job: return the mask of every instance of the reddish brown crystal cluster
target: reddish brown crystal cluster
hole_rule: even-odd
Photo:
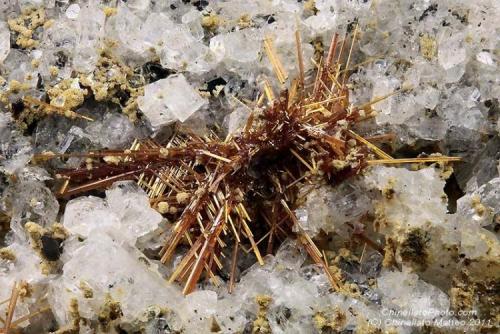
[[[295,80],[275,98],[269,84],[265,84],[265,94],[250,108],[248,120],[239,133],[223,138],[214,133],[201,137],[191,133],[178,132],[164,145],[151,140],[136,142],[127,151],[99,151],[82,154],[88,160],[81,168],[60,171],[59,174],[65,181],[59,195],[68,196],[106,187],[118,180],[133,179],[149,194],[151,204],[176,224],[161,251],[161,261],[167,263],[181,244],[188,245],[189,249],[169,279],[184,283],[184,293],[190,293],[204,275],[218,284],[216,272],[223,269],[221,257],[231,256],[229,287],[231,291],[235,278],[237,258],[240,251],[253,252],[258,262],[263,263],[263,254],[272,253],[284,238],[293,237],[307,250],[313,261],[323,267],[334,288],[338,288],[338,284],[330,273],[322,253],[307,234],[301,230],[293,211],[299,201],[298,191],[304,184],[337,183],[357,173],[368,164],[379,162],[399,162],[351,130],[353,125],[371,116],[370,103],[357,108],[350,104],[345,82],[351,52],[347,52],[347,37],[342,40],[335,34],[328,52],[318,65],[315,77],[310,79],[305,73],[300,48],[300,37],[297,32],[299,78]],[[272,48],[272,43],[266,39],[265,49],[273,65],[279,81],[285,81],[286,74]],[[269,102],[263,106],[265,96]]]

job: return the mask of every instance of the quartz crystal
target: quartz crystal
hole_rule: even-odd
[[[384,123],[389,120],[393,123],[400,124],[407,120],[409,116],[405,111],[405,109],[397,109],[393,107],[394,101],[393,103],[394,97],[389,97],[383,101],[375,103],[373,106],[373,108],[381,113],[377,116],[377,121]],[[374,88],[372,94],[372,100],[385,96],[393,92],[398,87],[399,83],[396,79],[388,79],[383,77],[379,77],[374,79]]]
[[[71,232],[86,238],[94,231],[101,230],[105,230],[116,238],[128,242],[135,243],[136,239],[156,229],[163,218],[159,213],[149,207],[149,201],[147,196],[143,190],[133,183],[124,181],[116,183],[106,192],[106,200],[91,196],[87,197],[82,197],[72,200],[67,204],[63,220],[64,226]]]
[[[457,203],[458,209],[456,211],[471,222],[475,222],[481,226],[488,226],[495,222],[495,219],[498,219],[500,214],[500,178],[497,177],[484,184],[476,190],[460,198]]]
[[[70,19],[74,19],[78,18],[80,10],[80,6],[77,4],[71,4],[67,9],[65,15]]]
[[[31,180],[23,180],[10,186],[6,190],[5,195],[6,205],[10,210],[12,219],[10,223],[13,231],[20,238],[25,239],[25,234],[23,229],[25,224],[29,222],[34,222],[44,227],[48,227],[55,223],[59,208],[59,203],[51,191],[43,183]]]
[[[438,57],[439,63],[445,70],[451,69],[464,63],[466,59],[466,50],[464,44],[464,36],[460,34],[448,34],[444,32],[440,40],[439,45]]]
[[[5,320],[12,286],[17,283],[26,287],[17,301],[11,332],[36,333],[254,333],[292,334],[307,333],[482,333],[496,330],[482,326],[431,326],[390,324],[393,320],[434,321],[460,320],[483,325],[497,320],[500,201],[500,140],[499,1],[376,0],[350,1],[331,0],[123,1],[73,0],[0,0],[0,316]],[[254,126],[262,121],[261,112],[273,104],[264,93],[264,86],[280,99],[294,94],[294,79],[298,77],[296,30],[300,32],[306,89],[313,89],[313,81],[336,32],[344,63],[337,81],[346,83],[350,117],[359,112],[366,118],[347,127],[394,158],[454,156],[463,160],[452,163],[391,164],[366,162],[360,172],[350,159],[366,149],[369,161],[380,157],[370,147],[354,145],[344,130],[331,135],[346,140],[348,159],[331,162],[340,173],[326,177],[316,155],[308,178],[299,180],[298,204],[290,207],[298,222],[293,231],[301,236],[294,239],[279,230],[285,225],[277,225],[270,243],[258,224],[267,224],[261,217],[252,222],[252,230],[265,264],[257,263],[245,230],[241,230],[233,291],[228,293],[234,241],[218,248],[211,267],[213,275],[203,275],[192,293],[184,297],[179,282],[167,282],[193,239],[178,247],[169,263],[160,262],[166,238],[176,230],[175,202],[184,198],[149,198],[157,185],[132,180],[107,183],[98,189],[65,197],[57,193],[69,168],[72,182],[93,175],[92,166],[102,162],[110,178],[122,172],[116,163],[136,159],[126,151],[170,143],[172,133],[188,132],[194,137],[237,137],[248,124]],[[314,241],[339,290],[334,289],[323,268],[313,263],[303,244],[309,238]],[[271,39],[275,55],[286,74],[285,84],[279,82],[264,42]],[[242,182],[260,182],[260,155],[253,156],[256,166]],[[278,165],[284,184],[295,177],[296,169]],[[198,171],[207,168],[208,155],[199,157],[188,167]],[[85,151],[113,150],[110,155],[79,155]],[[309,115],[337,113],[325,105]],[[163,176],[176,184],[175,167]],[[246,196],[266,197],[266,187]],[[459,310],[475,312],[474,316],[456,317]],[[193,189],[210,180],[193,178]],[[53,154],[68,154],[63,158],[43,159]],[[281,189],[284,199],[290,196],[288,189]],[[54,247],[48,255],[44,241]],[[188,229],[186,235],[193,236],[198,232]]]
[[[210,40],[210,48],[218,59],[227,59],[228,62],[247,63],[255,61],[258,57],[262,38],[256,30],[244,30],[242,31],[238,31],[216,36]]]
[[[346,223],[353,223],[363,215],[369,211],[371,207],[370,199],[364,193],[363,186],[358,182],[344,182],[339,186],[334,188],[326,187],[315,189],[308,194],[305,205],[296,211],[302,229],[314,236],[318,234],[321,230],[325,232],[335,232],[346,236],[348,228]]]
[[[391,194],[382,200],[384,213],[384,217],[389,224],[395,224],[394,228],[408,228],[421,227],[428,223],[433,224],[439,224],[445,219],[446,213],[446,207],[443,197],[446,198],[443,191],[444,185],[444,181],[439,179],[436,171],[431,168],[427,168],[417,171],[410,171],[404,168],[382,167],[374,167],[367,176],[367,183],[378,189],[384,194]]]
[[[242,130],[244,127],[249,116],[249,114],[248,109],[241,107],[236,109],[228,115],[226,116],[225,121],[226,126],[228,131],[228,133],[235,134]]]
[[[420,319],[434,319],[442,317],[446,317],[449,313],[450,302],[448,296],[443,292],[433,286],[426,283],[420,280],[417,275],[406,270],[400,272],[396,271],[388,272],[383,272],[381,276],[377,279],[377,284],[380,291],[383,296],[383,306],[389,308],[407,312],[408,316],[406,318],[415,320]]]
[[[500,256],[500,248],[498,244],[498,240],[497,236],[493,233],[485,229],[474,227],[469,227],[461,230],[461,238],[460,247],[461,254],[464,254],[467,258],[472,259],[477,259],[483,257],[487,257],[491,256],[493,258]]]
[[[10,48],[10,32],[6,23],[1,21],[0,26],[0,64],[2,63],[7,56],[9,52]]]
[[[95,121],[89,124],[85,127],[83,136],[102,147],[111,148],[123,148],[130,144],[138,135],[138,131],[134,127],[131,121],[127,117],[122,114],[110,112],[105,112],[101,121]]]
[[[154,129],[171,123],[175,121],[184,122],[195,112],[205,105],[206,102],[193,87],[189,83],[183,74],[178,75],[173,75],[165,79],[159,80],[146,86],[144,96],[139,99],[139,107],[148,119]]]
[[[20,134],[13,123],[13,120],[6,114],[0,113],[0,170],[5,173],[11,174],[20,169],[31,159],[32,151],[32,146],[28,139]]]
[[[180,300],[180,293],[164,281],[155,270],[153,265],[140,253],[132,248],[121,245],[108,234],[95,230],[89,234],[86,240],[80,244],[77,240],[72,241],[77,243],[68,255],[71,259],[64,264],[62,277],[53,281],[51,298],[57,318],[60,323],[69,323],[69,307],[71,298],[76,298],[79,303],[80,314],[89,319],[94,319],[104,305],[107,297],[120,303],[124,318],[130,319],[138,315],[150,305],[164,305],[168,303],[173,305]],[[82,284],[92,290],[93,297],[89,298],[85,297],[81,288]]]
[[[0,285],[3,287],[0,291],[0,298],[3,300],[8,300],[15,283],[22,281],[27,282],[36,291],[43,291],[46,279],[46,276],[41,273],[40,266],[40,259],[31,248],[27,247],[26,243],[20,242],[15,242],[10,245],[6,250],[15,256],[15,261],[12,261],[0,258]],[[37,305],[38,293],[32,296],[26,297],[19,301],[16,310],[16,316],[19,317],[30,315],[30,309],[41,307]],[[7,313],[8,303],[3,303],[0,307],[0,312]],[[18,327],[24,328],[29,324],[25,322]]]
[[[164,305],[167,300],[171,302],[180,298],[180,293],[167,285],[155,269],[155,265],[151,263],[133,246],[137,238],[155,230],[162,219],[161,215],[149,207],[148,196],[133,182],[117,182],[106,193],[106,200],[94,197],[83,197],[70,201],[67,205],[63,220],[64,225],[75,237],[66,242],[63,259],[67,259],[63,268],[64,273],[59,279],[54,281],[52,301],[58,308],[56,315],[59,321],[66,323],[69,318],[69,306],[71,298],[78,298],[81,315],[93,319],[108,297],[120,303],[125,317],[132,320],[150,305]],[[80,288],[84,284],[95,296],[89,299],[83,296]],[[85,259],[84,264],[78,259]]]

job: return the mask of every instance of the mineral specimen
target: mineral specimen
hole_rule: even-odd
[[[410,0],[303,0],[154,1],[150,0],[0,0],[0,333],[401,333],[497,333],[499,317],[500,135],[499,4],[497,0],[462,1]]]

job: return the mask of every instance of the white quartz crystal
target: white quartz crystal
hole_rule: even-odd
[[[457,202],[457,212],[472,223],[482,226],[487,226],[495,222],[498,218],[500,214],[500,178],[494,178],[480,187],[476,190],[460,198]]]
[[[99,43],[104,34],[105,15],[104,15],[103,11],[98,9],[95,3],[91,1],[87,5],[80,8],[77,19],[78,23],[79,41],[75,49],[73,63],[75,68],[84,73],[89,73],[94,69],[98,59],[99,52]]]
[[[182,304],[178,310],[180,317],[185,325],[185,330],[188,332],[210,332],[211,319],[217,314],[218,298],[216,291],[204,290],[199,291],[196,291],[186,296]]]
[[[4,195],[7,203],[7,206],[10,210],[12,218],[10,223],[12,231],[21,239],[26,240],[24,229],[25,224],[29,222],[34,222],[44,227],[48,227],[55,223],[59,208],[59,204],[51,190],[46,187],[43,183],[32,180],[20,180],[7,188]]]
[[[9,261],[0,259],[0,282],[1,286],[6,288],[0,290],[0,299],[5,300],[9,295],[14,282],[22,280],[35,284],[45,278],[40,269],[40,259],[33,250],[24,243],[15,242],[6,248],[13,253],[15,257],[15,261]]]
[[[486,65],[490,65],[490,66],[494,65],[494,61],[490,53],[485,51],[481,52],[479,52],[476,56],[476,60]]]
[[[297,333],[297,327],[307,330],[312,330],[312,324],[310,318],[314,312],[314,307],[320,296],[318,288],[328,283],[322,274],[312,275],[315,279],[309,280],[301,275],[300,268],[305,260],[305,254],[298,251],[293,242],[288,240],[280,249],[275,257],[271,256],[266,257],[266,266],[255,265],[249,269],[248,273],[242,278],[233,295],[228,295],[226,300],[219,301],[221,307],[217,313],[217,318],[219,322],[226,330],[231,329],[241,330],[246,325],[243,317],[246,311],[255,314],[257,310],[255,300],[256,295],[267,295],[272,298],[271,309],[277,311],[282,306],[286,306],[294,316],[280,324],[271,318],[271,326],[273,333]],[[304,323],[300,323],[302,317],[310,317]],[[280,316],[278,311],[275,316]],[[240,303],[234,303],[237,299]],[[227,312],[221,312],[224,308]]]
[[[444,33],[439,43],[439,48],[438,55],[439,63],[446,71],[452,68],[460,65],[464,63],[466,59],[466,51],[463,40],[464,36],[460,34],[452,34],[451,36],[445,33]]]
[[[149,196],[134,182],[116,182],[110,189],[106,191],[106,201],[109,207],[119,218],[123,227],[128,230],[131,235],[137,238],[142,236],[156,229],[163,218],[158,212],[150,207]]]
[[[259,54],[263,37],[261,33],[252,29],[245,30],[241,30],[225,34],[221,34],[214,37],[210,40],[210,48],[215,55],[220,60],[227,59],[227,61],[241,63],[248,63],[256,60]]]
[[[445,195],[443,191],[445,181],[439,178],[438,171],[432,168],[426,168],[416,171],[410,171],[404,168],[384,167],[376,167],[371,169],[366,178],[367,183],[378,189],[383,193],[390,194],[390,197],[384,196],[380,203],[383,214],[387,222],[395,227],[408,228],[421,227],[427,224],[439,224],[445,219],[447,210],[446,208]]]
[[[428,86],[430,87],[426,87],[422,88],[417,96],[416,102],[420,104],[425,108],[430,109],[434,109],[437,105],[439,102],[440,93],[438,89]]]
[[[493,259],[500,257],[500,245],[497,236],[493,233],[485,229],[477,227],[466,227],[461,229],[461,233],[460,252],[470,259],[476,259],[485,256],[487,256]]]
[[[89,236],[92,231],[98,229],[105,229],[120,228],[120,222],[115,213],[110,211],[107,206],[105,201],[96,197],[89,196],[87,197],[82,197],[72,200],[67,204],[63,219],[63,224],[71,233],[85,237]]]
[[[7,56],[9,52],[10,48],[10,32],[8,26],[5,22],[0,22],[0,64],[2,63]]]
[[[373,104],[372,108],[380,112],[377,117],[377,121],[383,123],[387,123],[390,119],[391,123],[401,123],[405,121],[409,116],[405,109],[399,109],[393,107],[394,103],[394,97],[392,96],[387,98],[382,101]],[[393,79],[389,79],[382,77],[375,77],[374,80],[374,86],[371,99],[374,100],[381,98],[390,94],[395,91],[399,84],[397,80]]]
[[[296,212],[301,228],[312,236],[317,235],[321,230],[325,232],[335,232],[347,236],[348,227],[346,223],[353,223],[369,210],[371,207],[370,199],[364,194],[364,190],[358,182],[347,182],[347,181],[335,187],[329,187],[325,186],[313,189],[307,196],[305,204],[299,208]]]
[[[236,134],[240,132],[244,127],[250,114],[248,109],[243,107],[241,107],[236,109],[228,115],[226,117],[224,121],[227,128],[228,133],[232,134]]]
[[[15,257],[14,261],[0,259],[0,285],[3,289],[0,289],[0,298],[2,301],[7,300],[11,297],[12,287],[22,281],[28,283],[34,291],[38,291],[42,290],[47,278],[42,273],[40,267],[40,259],[30,247],[25,242],[15,242],[5,249],[11,252]],[[37,295],[18,300],[15,314],[16,319],[30,314],[31,309],[41,307],[37,303]],[[8,303],[0,303],[0,312],[6,314],[8,307]],[[25,321],[18,326],[22,328],[29,325],[29,321]]]
[[[315,31],[321,33],[331,29],[334,25],[337,17],[336,10],[334,2],[327,0],[318,0],[320,1],[315,1],[314,5],[318,11],[318,15],[311,16],[305,20],[305,24]]]
[[[204,73],[212,69],[215,64],[212,56],[208,47],[200,41],[203,37],[203,30],[201,26],[201,15],[197,10],[186,13],[182,18],[182,24],[175,23],[170,16],[160,13],[149,13],[140,30],[135,30],[129,38],[130,44],[137,53],[143,53],[141,47],[146,50],[152,48],[160,57],[161,64],[167,68],[198,73]]]
[[[383,297],[383,301],[382,305],[387,308],[385,312],[388,315],[388,309],[395,309],[401,311],[406,311],[408,315],[403,317],[398,316],[393,318],[402,318],[418,320],[419,319],[437,319],[442,317],[446,318],[449,313],[450,302],[448,297],[444,292],[433,286],[419,279],[417,274],[408,271],[404,269],[402,272],[396,271],[384,271],[381,276],[377,279],[377,285]]]
[[[133,248],[121,245],[108,234],[95,230],[87,238],[84,242],[72,241],[77,244],[67,256],[71,259],[64,264],[62,277],[52,281],[52,292],[50,297],[53,311],[61,324],[69,323],[69,307],[71,298],[77,298],[81,316],[94,320],[105,302],[106,296],[120,303],[124,318],[130,319],[138,315],[148,307],[152,305],[166,306],[167,304],[173,305],[180,300],[180,292],[167,284],[160,276],[153,265],[139,252]],[[82,284],[91,289],[93,297],[85,298],[81,288]]]
[[[32,154],[32,148],[31,144],[27,138],[21,135],[21,134],[16,128],[12,118],[7,113],[0,113],[0,171],[9,174],[11,174],[25,166],[30,161]]]
[[[114,52],[124,59],[131,59],[135,60],[137,58],[145,60],[147,56],[147,49],[144,37],[141,33],[142,20],[121,1],[117,7],[117,13],[106,20],[105,29],[106,34],[108,37],[116,39],[119,43],[118,47]]]
[[[485,126],[485,117],[479,107],[478,102],[481,96],[480,91],[474,87],[466,87],[464,88],[458,89],[451,95],[446,103],[444,103],[444,110],[438,113],[452,126],[467,128],[478,131]]]
[[[132,122],[124,114],[106,111],[103,116],[102,121],[95,121],[88,124],[85,129],[82,135],[96,144],[110,149],[119,148],[123,148],[130,145],[137,136],[137,131],[134,127]]]
[[[105,231],[122,241],[133,243],[140,237],[156,229],[161,221],[163,217],[150,207],[148,198],[145,192],[134,183],[130,181],[116,182],[106,193],[106,200],[90,196],[88,197],[82,197],[72,200],[67,204],[63,220],[63,224],[70,232],[87,238],[94,231]]]
[[[79,15],[80,10],[80,6],[77,4],[73,4],[69,6],[68,7],[66,10],[66,17],[68,17],[70,19],[76,19]]]
[[[194,113],[206,104],[206,100],[200,96],[198,92],[193,88],[182,74],[169,76],[168,78],[159,80],[145,87],[144,96],[139,98],[139,107],[148,119],[154,129],[171,123],[177,121],[184,122]]]

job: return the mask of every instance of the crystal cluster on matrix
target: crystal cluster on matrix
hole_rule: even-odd
[[[434,330],[444,333],[494,333],[500,311],[498,302],[500,201],[500,45],[499,0],[306,0],[155,1],[151,0],[0,0],[0,333],[286,333],[421,333]],[[298,221],[294,231],[307,234],[324,250],[322,261],[338,286],[333,290],[329,276],[309,259],[299,240],[284,240],[258,264],[249,245],[237,245],[244,250],[231,268],[231,250],[210,264],[215,274],[197,283],[196,290],[185,297],[177,284],[167,281],[191,245],[187,242],[174,252],[172,265],[161,262],[163,241],[174,233],[176,208],[166,202],[172,198],[151,199],[158,185],[135,179],[106,184],[107,191],[62,198],[54,185],[66,181],[58,172],[87,167],[89,175],[98,158],[78,153],[103,149],[132,152],[137,142],[149,138],[167,145],[179,145],[164,139],[183,131],[208,139],[214,131],[228,139],[246,131],[246,125],[259,122],[254,113],[264,110],[267,97],[296,85],[302,69],[297,64],[297,49],[301,52],[306,79],[314,78],[335,32],[346,38],[338,41],[351,65],[345,77],[349,102],[366,112],[366,119],[352,129],[395,157],[435,157],[439,154],[462,157],[461,163],[403,164],[368,166],[358,175],[339,182],[307,184],[299,191],[304,200],[292,211]],[[110,175],[130,157],[111,154],[103,157]],[[270,40],[282,71],[288,75],[281,82],[276,77],[276,64],[265,55]],[[473,326],[419,326],[419,321],[458,323],[459,319]],[[36,166],[39,155],[63,154],[63,158]],[[230,270],[239,276],[231,292],[227,290]],[[252,166],[256,183],[263,165]],[[186,169],[204,169],[198,160]],[[475,317],[457,315],[464,310]],[[177,196],[174,201],[192,200]],[[399,311],[407,317],[392,316]]]

